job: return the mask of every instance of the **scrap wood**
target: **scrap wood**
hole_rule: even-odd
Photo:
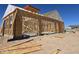
[[[14,50],[18,50],[27,49],[29,48],[41,46],[42,45],[34,45],[36,46],[26,47],[28,46],[24,47],[16,48],[13,49],[9,48],[5,50],[2,50],[2,52],[10,51]]]
[[[41,44],[39,44],[33,41],[30,42],[25,42],[17,45],[19,45],[11,46],[11,47],[8,47],[1,50],[0,50],[1,53],[19,53],[20,51],[22,51],[21,53],[23,53],[23,51],[26,51],[26,54],[28,52],[39,50],[41,49]],[[39,49],[34,49],[34,48],[39,48]],[[19,51],[19,52],[16,52]],[[30,50],[29,49],[30,49]],[[33,49],[33,50],[32,50]],[[23,51],[22,51],[23,50]]]
[[[15,48],[19,49],[22,48],[27,47],[27,48],[35,46],[40,46],[42,44],[34,43],[28,42],[30,43],[25,43],[21,45],[16,46],[8,48],[9,49],[17,49]]]
[[[0,53],[7,54],[17,54],[30,53],[35,51],[39,51],[41,49],[40,46],[36,46],[36,47],[27,48],[19,50],[14,50],[2,52]]]
[[[31,41],[33,40],[28,40],[30,41],[26,41],[15,45],[7,47],[1,48],[0,50],[4,50],[12,47],[14,48],[15,46],[17,49],[17,45],[19,48],[20,45],[25,44],[30,42],[33,43]]]
[[[12,50],[20,49],[24,48],[28,48],[37,46],[41,46],[41,44],[34,44],[28,43],[30,44],[26,43],[28,45],[22,45],[11,47],[0,50],[1,51]]]

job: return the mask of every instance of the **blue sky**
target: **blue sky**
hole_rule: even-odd
[[[77,24],[79,24],[79,4],[30,4],[33,6],[39,9],[40,9],[40,13],[42,14],[56,9],[57,11],[58,9],[58,13],[59,12],[61,17],[63,18],[65,26]],[[5,11],[7,7],[7,4],[0,4],[0,26],[2,23],[2,16],[3,16]],[[20,7],[23,7],[27,5],[28,4],[13,4]]]

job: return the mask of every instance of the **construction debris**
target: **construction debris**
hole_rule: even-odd
[[[26,42],[15,45],[10,47],[4,48],[0,50],[0,53],[5,54],[16,54],[29,53],[35,51],[37,51],[41,49],[41,44],[36,43],[32,41],[31,42],[27,42],[26,44]]]

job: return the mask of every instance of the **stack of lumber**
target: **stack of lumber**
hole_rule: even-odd
[[[30,42],[24,42],[10,47],[0,49],[0,53],[5,54],[25,54],[30,53],[35,51],[39,51],[41,48],[41,44],[36,43],[32,41]]]

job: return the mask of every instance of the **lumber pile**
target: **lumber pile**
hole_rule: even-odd
[[[1,49],[0,48],[0,53],[5,54],[25,54],[30,53],[35,51],[39,51],[41,48],[41,44],[36,43],[32,41],[30,42],[24,42],[13,46]]]

